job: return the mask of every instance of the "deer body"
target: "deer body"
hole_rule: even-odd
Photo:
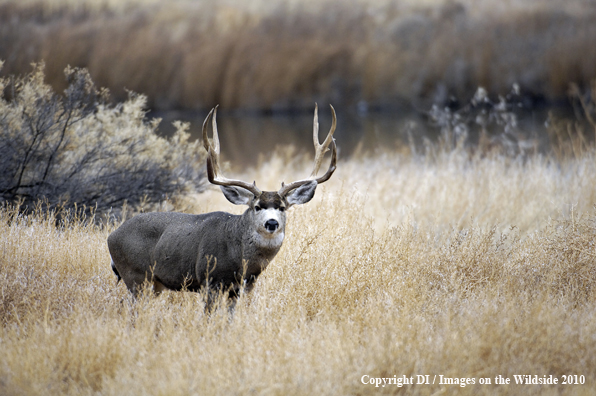
[[[209,154],[207,162],[208,179],[213,184],[219,185],[226,198],[235,205],[247,205],[248,209],[240,216],[224,212],[213,212],[199,215],[157,212],[140,214],[125,222],[108,236],[108,245],[112,261],[112,268],[119,280],[123,279],[128,289],[136,296],[145,280],[151,283],[157,294],[165,289],[178,290],[185,288],[194,292],[205,286],[235,293],[242,284],[250,288],[259,275],[275,257],[283,243],[286,221],[286,210],[294,205],[307,203],[313,198],[317,185],[328,180],[335,169],[336,149],[332,136],[336,125],[335,114],[332,107],[333,125],[328,137],[322,145],[318,143],[318,123],[315,109],[314,133],[316,154],[313,177],[283,185],[279,191],[261,191],[253,184],[222,177],[219,165],[219,145],[214,108],[203,123],[203,143]],[[332,144],[332,157],[329,169],[324,176],[314,179],[325,151]],[[206,124],[213,113],[213,143],[208,141]]]
[[[192,291],[196,291],[206,283],[208,273],[210,285],[218,285],[226,288],[244,281],[248,284],[252,283],[278,252],[283,241],[283,232],[268,244],[259,246],[259,238],[240,232],[248,221],[246,213],[240,216],[222,212],[215,212],[207,214],[197,215],[178,213],[148,213],[139,215],[126,222],[108,238],[108,243],[116,269],[131,291],[146,280],[152,282],[156,291],[160,291],[165,288],[179,291],[183,286]]]

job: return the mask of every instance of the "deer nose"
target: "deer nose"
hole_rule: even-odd
[[[264,225],[267,231],[272,232],[273,232],[279,227],[279,223],[275,220],[273,219],[269,219]]]

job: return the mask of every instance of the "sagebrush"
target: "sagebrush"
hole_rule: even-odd
[[[186,124],[178,123],[176,134],[169,140],[157,136],[158,120],[148,120],[145,115],[146,100],[144,96],[131,93],[127,101],[114,105],[109,103],[107,91],[97,89],[86,69],[66,68],[65,73],[68,86],[63,95],[56,93],[44,80],[44,63],[35,66],[32,72],[24,76],[0,78],[0,179],[0,203],[19,203],[24,210],[32,210],[40,200],[44,200],[48,209],[85,207],[88,214],[92,211],[99,213],[118,212],[126,204],[134,208],[144,204],[148,206],[178,197],[184,193],[201,191],[204,179],[203,150],[196,142],[190,142]]]

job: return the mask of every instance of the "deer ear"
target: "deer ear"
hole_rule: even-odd
[[[249,205],[250,201],[255,195],[249,191],[242,188],[231,186],[220,186],[223,193],[227,200],[236,205]]]
[[[303,204],[309,202],[314,196],[316,188],[318,184],[316,180],[313,180],[305,184],[304,184],[288,193],[286,197],[286,200],[290,206],[297,204]]]

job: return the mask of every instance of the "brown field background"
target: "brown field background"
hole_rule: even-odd
[[[21,74],[30,71],[30,63],[46,60],[48,81],[56,88],[64,88],[63,70],[68,65],[88,68],[97,85],[110,88],[118,100],[124,100],[126,88],[149,96],[149,107],[207,109],[219,103],[223,108],[271,110],[311,109],[314,101],[345,107],[363,103],[375,107],[385,107],[404,102],[425,105],[447,101],[451,96],[467,101],[479,85],[496,94],[504,94],[517,82],[525,94],[539,100],[564,100],[570,83],[586,86],[596,75],[596,4],[588,0],[515,0],[505,1],[483,0],[360,0],[192,1],[26,0],[2,0],[0,4],[0,59],[6,60],[3,74]]]
[[[172,291],[133,300],[111,271],[106,238],[120,223],[102,213],[95,218],[43,210],[25,213],[10,203],[0,204],[0,395],[366,395],[371,394],[592,395],[596,386],[596,128],[593,99],[582,97],[582,123],[549,119],[550,146],[543,150],[522,149],[521,134],[514,152],[494,140],[476,145],[452,144],[443,136],[420,145],[386,145],[340,158],[334,177],[318,188],[313,202],[289,210],[285,244],[249,294],[241,296],[232,310],[222,299],[212,312],[206,311],[203,294]],[[31,61],[45,60],[47,80],[60,90],[65,64],[87,67],[98,86],[107,86],[121,102],[126,88],[148,95],[151,108],[205,108],[219,102],[223,108],[266,110],[312,108],[313,101],[332,102],[341,113],[361,101],[380,107],[402,102],[441,103],[451,94],[469,98],[480,84],[494,94],[508,92],[515,81],[527,92],[553,100],[566,97],[570,82],[586,88],[595,76],[596,7],[592,1],[384,1],[380,0],[262,1],[124,1],[26,0],[0,2],[0,52],[5,74],[29,72]],[[308,176],[312,158],[294,146],[280,147],[253,167],[240,169],[227,145],[221,146],[228,176],[257,182],[261,189],[279,189],[280,183]],[[216,187],[201,194],[188,193],[160,206],[196,214],[220,209],[240,214],[243,208],[230,205]],[[475,379],[476,385],[371,386],[361,384],[361,376],[382,377],[427,375]],[[515,385],[513,375],[581,376],[586,383],[570,385]],[[127,124],[119,118],[88,118],[126,136],[134,134],[134,127],[152,125],[132,116]],[[129,103],[135,115],[142,115],[143,98]],[[494,385],[499,374],[514,384]],[[479,378],[491,378],[492,385],[478,385]],[[328,129],[328,114],[320,129]],[[341,149],[341,129],[335,134]]]

